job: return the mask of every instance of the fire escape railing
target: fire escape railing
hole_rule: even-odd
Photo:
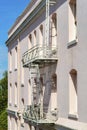
[[[34,106],[32,105],[28,106],[30,105],[26,106],[23,112],[23,118],[36,123],[43,123],[41,124],[46,123],[53,123],[57,120],[58,116],[58,112],[56,108],[54,111],[52,111],[48,112],[50,111],[48,109],[47,112],[44,112],[44,110],[41,116],[40,111],[41,113],[40,109],[40,105]],[[47,109],[46,107],[45,109]]]
[[[44,45],[42,46],[38,44],[38,45],[35,46],[30,49],[23,54],[22,58],[23,66],[27,65],[28,64],[36,61],[39,62],[39,60],[46,60],[44,61],[49,60],[47,61],[52,60],[57,60],[57,47],[55,46],[48,46]]]

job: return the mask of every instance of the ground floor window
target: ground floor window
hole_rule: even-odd
[[[69,74],[69,113],[71,114],[75,114],[73,115],[77,114],[77,71],[74,69],[72,69]]]

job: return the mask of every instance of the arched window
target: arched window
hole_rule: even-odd
[[[23,88],[24,84],[24,68],[22,64],[21,65],[21,85]]]
[[[24,98],[21,99],[22,103],[23,108],[24,106]]]
[[[52,83],[51,86],[52,84],[51,91],[51,102],[50,100],[51,104],[51,110],[55,110],[57,107],[57,75],[55,74],[53,74],[51,78],[53,79],[51,79]]]
[[[15,121],[15,130],[19,129],[18,128],[18,124],[17,119],[13,120]]]
[[[17,52],[18,54],[18,49],[16,45],[15,50],[15,71],[17,69],[18,59],[18,55]]]
[[[17,106],[18,95],[17,90],[17,83],[15,81],[15,106]]]
[[[32,103],[32,91],[31,80],[29,78],[28,83],[28,105],[31,105]]]
[[[10,64],[9,69],[11,73],[12,70],[12,51],[10,51],[9,58],[9,66]]]
[[[30,48],[33,47],[32,36],[32,34],[30,34],[29,37],[29,46]]]
[[[76,6],[76,0],[70,0],[69,5],[69,40],[71,41],[77,39],[77,19],[76,16],[77,18],[76,13],[76,9],[77,11]]]
[[[52,22],[51,26],[52,30],[51,28],[51,33],[52,45],[55,46],[57,45],[57,16],[55,12],[52,16]]]
[[[10,129],[12,129],[12,117],[10,116],[8,116],[8,129],[12,130]]]
[[[10,82],[10,86],[9,90],[10,88],[9,95],[9,100],[11,105],[12,101],[12,84]]]
[[[37,43],[37,38],[36,29],[34,32],[34,45],[38,44]]]
[[[77,71],[74,69],[72,69],[69,74],[69,113],[72,114],[76,115],[77,113]]]
[[[40,26],[40,30],[39,33],[40,31],[39,36],[39,44],[42,45],[43,45],[43,25]]]

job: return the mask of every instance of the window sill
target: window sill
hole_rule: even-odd
[[[11,102],[10,104],[9,102],[9,106],[12,106]]]
[[[17,104],[14,104],[14,107],[17,107]]]
[[[12,70],[10,70],[9,73],[12,73]]]
[[[78,114],[74,113],[69,113],[68,116],[68,118],[77,120],[78,118]]]
[[[17,104],[14,104],[14,107],[17,107]]]
[[[24,83],[21,83],[21,87],[24,87]]]
[[[78,43],[78,39],[76,39],[71,41],[67,44],[68,49],[69,48],[74,46]]]
[[[14,71],[17,71],[17,68],[15,68]]]

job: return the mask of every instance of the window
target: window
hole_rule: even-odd
[[[15,83],[15,107],[17,107],[17,101],[18,97],[17,90],[17,83]]]
[[[7,116],[10,117],[8,119],[9,123],[8,121],[9,125],[8,123],[8,129],[11,130],[12,128],[12,117],[11,116]]]
[[[57,107],[57,75],[55,74],[53,74],[51,78],[51,86],[52,84],[51,91],[51,110],[55,110]]]
[[[9,95],[9,101],[11,105],[12,102],[12,84],[10,82],[10,86]]]
[[[39,37],[39,44],[42,45],[43,45],[43,25],[40,26]]]
[[[72,41],[77,39],[77,25],[76,12],[76,0],[70,0],[69,5],[69,41]]]
[[[76,115],[77,113],[77,71],[74,69],[73,68],[70,72],[69,77],[69,113],[73,115]]]
[[[24,98],[21,99],[22,103],[23,108],[24,106]]]
[[[16,120],[15,118],[15,130],[18,130],[17,118]]]
[[[52,16],[51,31],[51,37],[52,45],[55,46],[57,45],[57,19],[56,14],[55,12]]]
[[[9,57],[10,63],[10,68],[9,68],[11,73],[12,69],[12,51],[10,51],[10,59]]]
[[[29,37],[29,46],[30,48],[33,47],[32,36],[32,34],[30,34]]]
[[[22,88],[24,85],[24,68],[22,64],[21,65],[21,82]]]
[[[31,82],[32,81],[28,80],[28,105],[31,105],[32,98],[31,94],[32,96],[32,91]]]
[[[31,130],[36,130],[36,127],[35,126],[31,126]]]
[[[38,44],[37,43],[37,41],[36,30],[34,32],[34,45]]]
[[[18,64],[17,57],[18,59],[17,54],[17,47],[15,47],[15,69],[17,69],[17,62]]]

